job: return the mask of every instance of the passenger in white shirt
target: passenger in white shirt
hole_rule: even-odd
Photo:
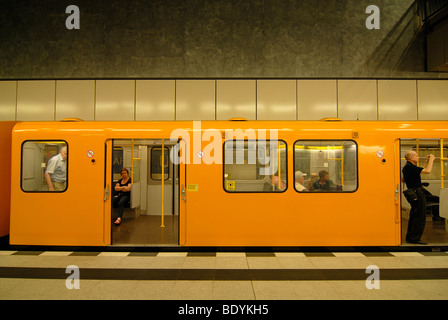
[[[60,153],[52,157],[48,162],[45,174],[45,177],[49,191],[64,191],[66,187],[66,183],[67,153],[67,147],[63,146],[60,151]]]

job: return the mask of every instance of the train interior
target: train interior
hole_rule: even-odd
[[[422,174],[422,183],[426,191],[427,209],[425,230],[422,239],[426,243],[434,245],[444,245],[448,244],[448,225],[445,219],[439,218],[441,209],[440,202],[441,197],[447,200],[448,194],[444,197],[448,185],[448,181],[444,172],[448,171],[447,152],[448,146],[447,142],[442,139],[401,139],[401,169],[406,163],[405,156],[406,152],[411,150],[416,151],[419,155],[419,161],[418,166],[424,167],[426,159],[429,154],[434,154],[435,160],[431,174]],[[401,200],[402,244],[406,244],[405,237],[409,219],[410,209],[409,204],[401,192]],[[406,189],[405,183],[401,182],[401,191]]]
[[[130,203],[126,206],[121,224],[117,226],[113,224],[117,213],[117,208],[112,207],[111,217],[112,221],[112,245],[150,245],[154,246],[161,245],[178,245],[179,229],[179,168],[170,159],[170,152],[175,144],[169,141],[142,139],[134,139],[132,140],[114,140],[112,158],[113,180],[112,187],[116,184],[121,177],[120,172],[123,167],[127,168],[132,182]]]

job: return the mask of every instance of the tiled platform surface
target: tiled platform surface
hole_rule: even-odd
[[[93,252],[75,251],[22,251],[2,250],[0,254],[0,299],[116,299],[121,300],[134,299],[193,300],[248,300],[345,299],[441,299],[448,300],[448,253],[444,251],[372,252],[333,252],[329,251],[303,252],[250,252],[164,251],[160,252],[116,251]],[[65,282],[72,273],[66,271],[67,266],[77,266],[80,276],[79,289],[68,289]],[[366,280],[372,273],[365,268],[377,267],[379,272],[379,289],[369,289]]]

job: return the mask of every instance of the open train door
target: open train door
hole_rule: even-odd
[[[186,148],[189,147],[184,140],[179,140],[178,146],[179,150],[178,156],[179,162],[178,166],[179,196],[179,245],[185,245],[186,241],[186,203],[187,199],[186,190],[187,186],[186,173],[186,169],[187,155],[188,153]]]
[[[395,227],[395,243],[400,246],[402,242],[401,239],[401,187],[400,189],[401,183],[401,162],[400,143],[400,139],[396,139],[394,142],[394,201],[394,205]]]
[[[111,209],[112,185],[112,160],[111,162],[112,157],[113,147],[112,140],[107,140],[105,143],[105,155],[104,164],[105,168],[104,175],[104,193],[103,198],[104,202],[103,209],[103,240],[105,245],[111,245],[111,219],[110,215]]]

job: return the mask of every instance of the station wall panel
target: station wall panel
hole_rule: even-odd
[[[217,80],[217,105],[216,109],[217,111],[216,120],[227,120],[233,117],[241,117],[250,120],[256,120],[256,80]]]
[[[337,117],[337,80],[297,80],[297,91],[298,101],[297,110],[298,120],[319,120],[328,117]]]
[[[448,120],[448,80],[418,80],[418,120]]]
[[[161,79],[159,80],[34,80],[0,81],[0,121],[58,121],[65,118],[79,118],[84,120],[103,121],[202,120],[226,120],[236,116],[251,120],[319,120],[326,117],[337,117],[345,120],[448,120],[448,80],[398,80],[297,79],[258,79],[197,79],[187,80]]]
[[[58,80],[56,83],[56,97],[55,120],[60,120],[66,118],[77,118],[88,121],[92,121],[95,120],[95,80]]]
[[[378,80],[378,120],[418,120],[417,113],[417,103],[416,80]]]
[[[22,121],[55,121],[55,80],[34,80],[32,81],[19,81],[17,88],[17,120]]]
[[[257,120],[294,120],[297,118],[296,101],[296,80],[257,80]]]
[[[135,97],[135,80],[97,80],[96,85],[96,97],[95,120],[110,121],[134,121]]]
[[[176,120],[215,120],[215,80],[176,80]]]
[[[17,81],[1,81],[0,84],[0,121],[14,121],[16,118],[16,109],[17,87]]]
[[[141,121],[164,120],[175,120],[175,104],[176,80],[136,80],[136,120]]]
[[[338,118],[345,120],[378,120],[377,113],[377,80],[338,80]]]

